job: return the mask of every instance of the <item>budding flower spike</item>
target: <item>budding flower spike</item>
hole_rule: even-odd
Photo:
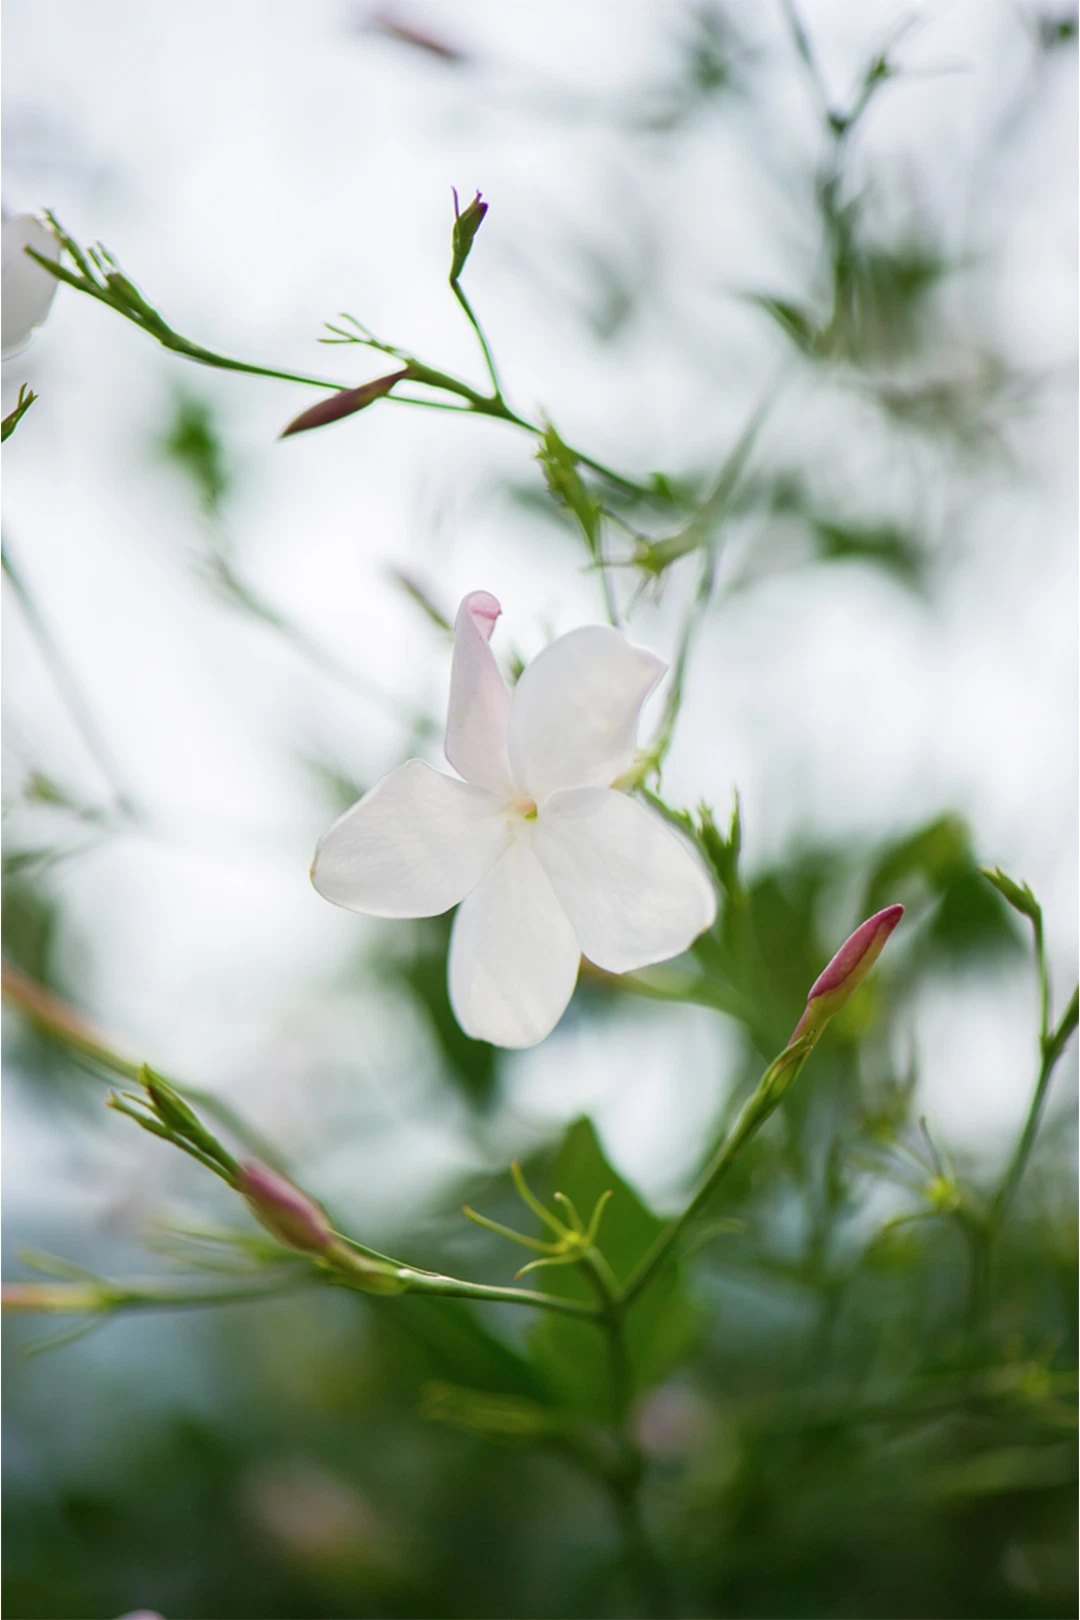
[[[714,889],[694,851],[652,811],[614,787],[635,759],[639,712],[667,666],[609,626],[581,626],[551,643],[527,666],[511,696],[488,645],[502,608],[494,596],[479,590],[465,597],[456,616],[445,751],[459,781],[414,758],[386,776],[330,828],[318,846],[312,869],[313,886],[328,900],[353,911],[391,919],[436,916],[459,904],[449,948],[449,994],[455,1016],[467,1035],[513,1049],[535,1045],[554,1029],[571,999],[582,954],[607,973],[625,973],[677,956],[715,921]]]
[[[56,279],[25,252],[26,248],[53,262],[59,262],[61,249],[58,240],[43,222],[31,214],[10,216],[5,214],[0,225],[0,290],[2,306],[2,358],[7,359],[20,353],[28,344],[36,327],[44,321],[49,312],[58,284]]]

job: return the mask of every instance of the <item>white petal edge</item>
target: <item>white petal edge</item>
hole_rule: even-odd
[[[477,591],[465,596],[456,615],[447,722],[444,747],[447,761],[467,781],[506,797],[513,791],[506,745],[511,698],[488,644],[501,609],[499,602],[487,592]]]
[[[558,793],[541,808],[533,846],[561,905],[573,925],[583,954],[602,969],[615,973],[629,972],[680,954],[716,919],[716,898],[713,886],[696,854],[652,812],[623,793],[593,788]]]
[[[571,999],[578,975],[580,953],[575,934],[531,848],[528,834],[518,837],[483,883],[463,902],[455,918],[449,956],[449,995],[455,1015],[465,1034],[509,1049],[533,1046],[553,1030]]]
[[[411,760],[384,777],[333,824],[318,845],[311,873],[314,888],[325,898],[347,909],[379,917],[414,918],[441,914],[463,899],[490,873],[511,840],[511,823],[503,802],[482,789],[447,776],[419,760]]]
[[[652,651],[630,644],[620,632],[608,626],[586,626],[565,634],[542,651],[523,672],[512,698],[507,745],[515,784],[521,793],[541,804],[552,792],[577,787],[609,787],[632,763],[636,750],[637,725],[641,706],[667,667]]]
[[[43,257],[58,263],[60,256],[60,244],[50,230],[34,216],[27,214],[5,218],[0,226],[0,302],[2,306],[2,329],[0,333],[0,347],[4,360],[13,357],[27,345],[34,330],[47,316],[58,286],[58,281],[27,255],[23,250],[28,246]]]

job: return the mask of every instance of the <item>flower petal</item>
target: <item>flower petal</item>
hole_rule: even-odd
[[[715,890],[695,854],[660,819],[642,805],[617,791],[589,788],[558,793],[539,811],[534,850],[575,930],[583,954],[607,972],[625,973],[680,954],[716,919]]]
[[[449,960],[449,994],[454,1013],[465,1033],[501,1046],[515,1048],[531,1046],[543,1039],[560,1019],[572,995],[581,956],[575,934],[531,848],[528,835],[517,837],[488,877],[461,905],[454,923]]]
[[[510,820],[501,802],[485,791],[447,776],[419,760],[411,760],[384,777],[331,827],[319,843],[312,869],[312,884],[325,898],[348,909],[381,917],[412,918],[440,915],[472,891],[491,871],[511,838]]]
[[[511,698],[488,644],[502,607],[490,593],[476,591],[463,598],[455,620],[453,656],[445,744],[446,758],[465,780],[506,798],[513,790],[505,745]]]
[[[30,247],[44,258],[59,262],[61,245],[43,223],[31,214],[6,217],[0,226],[0,290],[3,314],[0,332],[0,348],[5,359],[19,353],[28,342],[34,329],[47,316],[58,285],[58,281],[27,255],[23,249]]]
[[[607,788],[632,763],[636,748],[636,729],[641,706],[667,666],[650,651],[630,644],[617,630],[604,626],[588,626],[571,631],[542,651],[525,669],[514,692],[509,721],[508,749],[515,784],[521,793],[539,802],[561,789],[591,786]]]

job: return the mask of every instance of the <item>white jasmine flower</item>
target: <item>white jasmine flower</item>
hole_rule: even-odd
[[[506,1047],[529,1047],[544,1038],[560,1019],[574,991],[581,954],[607,972],[624,973],[680,954],[715,920],[715,890],[694,853],[657,815],[613,786],[634,761],[639,710],[667,666],[605,625],[579,628],[554,641],[527,666],[511,696],[488,644],[501,608],[493,596],[476,591],[463,600],[456,619],[445,753],[464,781],[451,778],[414,758],[386,776],[332,826],[318,846],[311,877],[321,895],[348,909],[380,917],[413,918],[437,915],[460,903],[449,950],[449,992],[455,1015],[467,1034]]]
[[[57,280],[25,253],[26,246],[54,262],[59,262],[60,244],[43,222],[32,214],[5,216],[0,224],[0,291],[2,307],[0,338],[3,360],[16,355],[28,344],[34,330],[47,316],[58,284]]]

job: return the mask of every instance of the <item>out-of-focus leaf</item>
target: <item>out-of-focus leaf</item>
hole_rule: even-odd
[[[434,1380],[445,1381],[492,1393],[524,1397],[544,1404],[550,1399],[545,1380],[528,1359],[493,1332],[472,1305],[453,1299],[422,1299],[402,1297],[384,1301],[368,1295],[379,1325],[380,1334],[387,1357],[387,1373],[413,1391]]]
[[[910,534],[890,524],[861,526],[818,518],[812,519],[812,528],[820,556],[825,560],[849,560],[862,561],[879,567],[903,584],[918,591],[924,586],[925,561],[918,544]]]
[[[452,917],[448,915],[414,923],[414,948],[410,957],[387,970],[406,985],[429,1018],[431,1027],[452,1079],[474,1106],[484,1107],[493,1100],[498,1076],[498,1049],[486,1042],[472,1039],[463,1032],[451,1009],[447,981],[447,960]]]
[[[937,818],[891,846],[879,860],[870,877],[866,893],[866,907],[869,913],[895,900],[925,906],[928,900],[937,904],[928,936],[929,944],[948,957],[985,957],[1016,949],[1021,940],[1003,902],[986,883],[974,857],[968,828],[959,817],[949,815]]]
[[[570,511],[579,523],[590,551],[595,554],[598,528],[601,516],[601,504],[591,496],[577,469],[577,459],[561,439],[554,427],[549,423],[545,430],[537,456],[543,468],[549,492],[559,504]]]
[[[165,459],[175,465],[191,482],[205,511],[212,514],[219,510],[231,484],[221,433],[211,405],[205,400],[189,394],[182,394],[176,400],[171,425],[160,441],[160,448]]]
[[[752,292],[747,295],[749,301],[767,313],[802,353],[813,354],[820,341],[820,328],[810,314],[792,301],[780,299],[765,293]]]
[[[569,1127],[550,1171],[550,1191],[566,1194],[586,1221],[598,1201],[609,1189],[613,1193],[605,1209],[597,1244],[621,1284],[665,1225],[607,1163],[591,1120],[580,1118]],[[552,1315],[539,1320],[531,1335],[535,1364],[563,1401],[574,1409],[608,1420],[612,1415],[611,1361],[605,1335],[594,1324]],[[628,1354],[639,1390],[657,1381],[684,1355],[695,1333],[697,1314],[682,1286],[677,1268],[671,1265],[628,1312],[625,1327]],[[536,1285],[559,1296],[594,1302],[596,1296],[576,1266],[558,1266],[536,1272]]]

